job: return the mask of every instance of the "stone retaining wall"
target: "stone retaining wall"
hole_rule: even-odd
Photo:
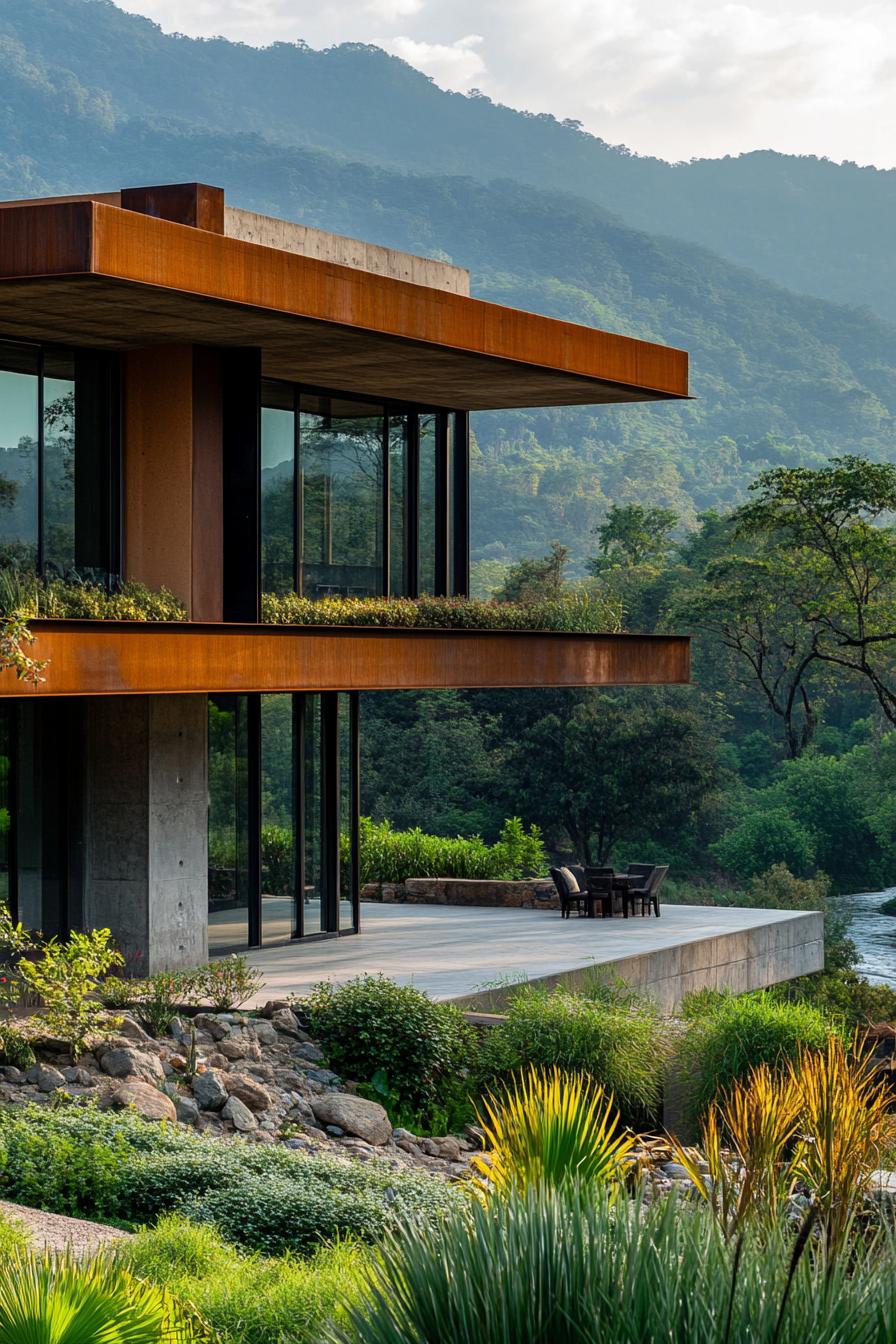
[[[361,900],[389,904],[415,904],[557,910],[559,903],[552,879],[531,879],[514,881],[435,878],[414,878],[401,883],[368,884],[362,887]]]

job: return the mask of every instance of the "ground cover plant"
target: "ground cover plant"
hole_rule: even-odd
[[[365,1247],[347,1240],[321,1248],[304,1259],[291,1255],[268,1257],[239,1251],[210,1227],[197,1225],[173,1215],[163,1215],[154,1228],[141,1230],[134,1239],[115,1247],[115,1261],[146,1282],[162,1286],[178,1297],[191,1302],[223,1344],[319,1344],[328,1325],[341,1317],[345,1307],[358,1290],[359,1270],[366,1260]]]
[[[653,1005],[645,1000],[603,991],[598,998],[586,998],[561,988],[550,991],[525,987],[513,994],[507,1009],[507,1020],[486,1033],[476,1070],[480,1089],[492,1089],[532,1066],[585,1073],[612,1095],[624,1123],[637,1128],[655,1122],[661,1098],[667,1036]]]
[[[102,1112],[89,1105],[57,1109],[32,1106],[6,1112],[0,1130],[0,1191],[4,1198],[53,1212],[132,1225],[151,1222],[166,1212],[179,1211],[193,1221],[216,1227],[226,1239],[249,1249],[273,1253],[314,1250],[321,1242],[349,1235],[366,1242],[378,1238],[391,1222],[404,1216],[423,1220],[441,1213],[461,1199],[458,1192],[424,1172],[396,1171],[384,1162],[359,1163],[297,1153],[278,1145],[250,1146],[234,1140],[213,1139],[146,1121],[127,1113]]]
[[[394,1114],[402,1108],[426,1124],[434,1108],[466,1110],[469,1075],[475,1061],[478,1037],[455,1006],[436,1002],[412,986],[401,986],[382,976],[360,976],[339,986],[321,982],[302,1005],[309,1017],[312,1033],[319,1042],[332,1068],[345,1077],[370,1085]]]

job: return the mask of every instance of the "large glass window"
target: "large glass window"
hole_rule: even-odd
[[[209,948],[213,954],[251,945],[284,941],[295,936],[321,936],[357,929],[357,698],[345,693],[293,694],[209,697]]]
[[[433,594],[451,592],[457,511],[451,496],[455,477],[450,460],[467,447],[455,442],[454,414],[408,408],[301,390],[289,384],[265,380],[262,386],[261,501],[261,580],[263,592],[280,594],[294,590],[308,597]]]
[[[38,571],[46,576],[105,580],[118,569],[117,522],[118,481],[116,364],[112,358],[96,353],[23,345],[0,340],[0,565]]]
[[[14,706],[0,706],[0,901],[8,909],[15,909],[13,872],[14,854],[14,838],[13,831],[15,811],[14,784]]]
[[[300,582],[303,593],[312,598],[342,594],[352,596],[372,596],[382,593],[383,555],[383,465],[384,409],[335,398],[303,395],[300,402],[299,469],[301,512]]]
[[[248,696],[209,696],[209,813],[208,940],[210,953],[248,945],[250,889]]]

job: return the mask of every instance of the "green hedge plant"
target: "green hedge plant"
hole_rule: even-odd
[[[479,1086],[490,1090],[533,1066],[584,1074],[613,1096],[625,1124],[636,1126],[655,1121],[660,1104],[666,1051],[666,1030],[648,1000],[618,1001],[610,994],[591,1000],[560,988],[550,991],[527,987],[514,994],[507,1009],[506,1022],[485,1032],[478,1065]]]
[[[264,594],[262,600],[262,618],[265,623],[310,626],[353,626],[474,630],[512,630],[569,633],[618,632],[622,625],[621,603],[608,595],[582,590],[556,597],[525,601],[504,601],[440,597],[400,598],[374,597],[335,597],[311,599],[291,593],[283,595]]]
[[[376,823],[363,816],[360,823],[361,883],[400,883],[415,877],[442,877],[466,879],[510,880],[543,875],[547,870],[547,858],[540,829],[534,824],[526,829],[518,817],[506,819],[496,844],[489,846],[479,836],[452,838],[428,835],[418,828],[396,832],[388,821]]]
[[[788,1002],[767,990],[738,996],[708,992],[688,997],[683,1008],[689,1021],[676,1049],[673,1067],[675,1075],[685,1084],[692,1118],[701,1114],[737,1080],[745,1079],[752,1068],[763,1063],[772,1066],[797,1059],[804,1048],[823,1049],[834,1028],[831,1019],[807,1002]]]
[[[375,1086],[383,1097],[423,1113],[453,1097],[475,1060],[477,1036],[454,1005],[436,1002],[412,986],[402,986],[382,976],[360,976],[337,987],[328,982],[317,985],[304,1005],[309,1015],[313,1035],[319,1040],[331,1066],[343,1076]]]

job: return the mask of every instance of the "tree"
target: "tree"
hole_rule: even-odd
[[[644,836],[660,842],[676,842],[712,788],[716,778],[715,733],[693,710],[658,693],[633,691],[600,693],[583,691],[545,693],[539,717],[532,697],[513,697],[503,714],[503,732],[511,743],[508,776],[513,782],[516,810],[555,834],[562,830],[586,863],[605,863],[619,842]]]
[[[568,548],[555,540],[551,545],[549,553],[540,559],[526,558],[511,567],[502,586],[496,594],[497,600],[510,601],[533,601],[560,596],[563,590],[569,554]]]
[[[705,632],[723,649],[734,655],[734,665],[745,684],[759,691],[770,711],[782,724],[788,757],[797,758],[812,741],[819,719],[818,699],[824,691],[817,640],[812,625],[806,621],[803,604],[794,589],[789,560],[774,543],[760,537],[748,543],[739,538],[734,521],[721,531],[712,519],[714,545],[703,556],[703,572],[681,587],[670,603],[666,618],[673,627],[684,624]]]
[[[674,546],[670,534],[679,521],[678,513],[670,509],[632,504],[618,505],[614,503],[610,507],[604,521],[594,529],[598,538],[600,556],[589,560],[588,565],[590,573],[599,574],[609,563],[617,563],[621,560],[630,565],[638,565],[662,560]]]
[[[896,464],[874,463],[856,456],[842,456],[820,469],[778,467],[762,474],[751,488],[756,497],[736,512],[736,526],[741,536],[759,539],[775,551],[775,580],[803,621],[814,659],[867,678],[888,721],[896,724],[896,680],[893,673],[896,650],[896,529],[882,521],[896,510]]]

